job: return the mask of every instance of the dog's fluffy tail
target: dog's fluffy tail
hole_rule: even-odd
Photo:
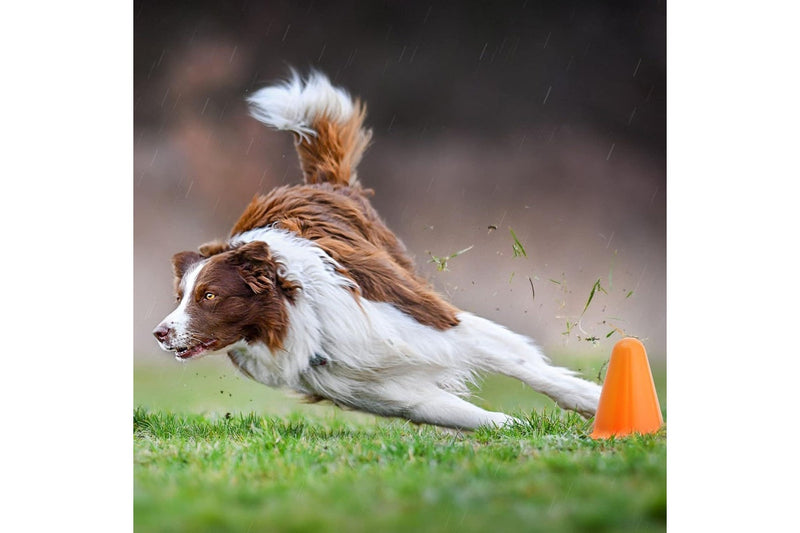
[[[290,80],[260,89],[247,99],[252,117],[276,129],[291,131],[295,136],[295,143],[306,183],[328,183],[353,186],[357,184],[356,168],[372,136],[372,131],[363,127],[366,109],[358,99],[352,99],[345,90],[332,86],[324,74],[314,71],[304,80],[292,69]]]

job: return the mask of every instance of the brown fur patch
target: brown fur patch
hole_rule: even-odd
[[[229,250],[231,249],[229,243],[219,240],[215,240],[201,245],[198,249],[201,255],[205,257],[210,257]]]
[[[254,198],[233,228],[231,236],[271,224],[313,241],[341,265],[346,270],[342,273],[351,278],[359,285],[363,297],[373,301],[391,303],[423,324],[442,330],[458,325],[457,309],[446,301],[415,273],[413,263],[402,244],[381,220],[366,198],[369,192],[357,187],[346,187],[324,184],[277,188],[265,196]]]
[[[185,251],[175,254],[172,258],[172,267],[174,278],[174,290],[176,294],[180,296],[180,283],[183,277],[192,265],[203,259],[201,255],[192,251]]]
[[[185,252],[180,252],[174,255],[172,259],[173,274],[180,280],[193,264],[203,259],[200,254],[192,251],[183,251]]]
[[[356,100],[351,118],[345,122],[335,122],[324,116],[317,119],[311,126],[317,134],[307,139],[299,138],[296,147],[307,184],[328,183],[343,185],[353,185],[357,182],[356,168],[372,136],[371,130],[363,129],[363,124],[367,108],[360,102]]]

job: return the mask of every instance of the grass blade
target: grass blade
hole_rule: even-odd
[[[513,253],[513,257],[518,257],[522,256],[527,257],[527,254],[523,246],[520,242],[512,228],[509,227],[510,232],[514,241],[512,247]]]

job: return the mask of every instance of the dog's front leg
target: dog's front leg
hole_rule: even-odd
[[[404,416],[414,422],[431,424],[456,429],[473,430],[482,426],[490,426],[501,427],[518,423],[519,420],[500,412],[487,411],[451,393],[432,386],[431,388],[417,393],[411,398]]]

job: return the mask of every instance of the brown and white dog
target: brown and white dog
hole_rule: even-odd
[[[181,252],[172,257],[178,305],[153,331],[161,347],[184,361],[209,353],[225,351],[234,365],[245,375],[268,386],[290,388],[315,400],[327,399],[340,406],[413,421],[460,429],[514,423],[512,416],[482,409],[464,399],[479,373],[497,373],[516,378],[555,400],[559,406],[593,417],[599,400],[600,386],[577,377],[572,371],[552,366],[530,340],[488,320],[460,310],[441,298],[417,272],[402,243],[384,224],[367,199],[373,191],[362,188],[355,171],[372,134],[364,127],[365,107],[316,71],[303,80],[295,72],[287,82],[261,89],[248,98],[252,116],[271,127],[293,132],[306,184],[280,188],[252,200],[232,230],[229,240],[202,245],[198,252]]]

